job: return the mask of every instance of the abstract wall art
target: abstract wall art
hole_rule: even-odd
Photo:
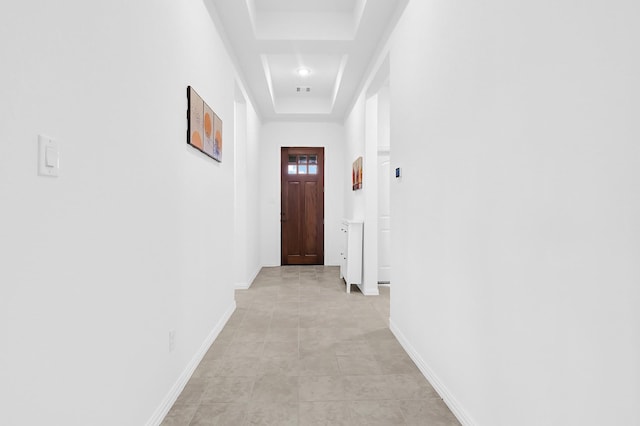
[[[187,91],[188,107],[187,116],[188,120],[187,127],[187,143],[220,163],[222,159],[222,121],[192,87],[188,86]]]
[[[213,154],[213,158],[218,161],[222,162],[222,120],[218,116],[214,114],[213,131],[214,137]]]
[[[362,189],[363,177],[363,159],[360,155],[353,163],[352,172],[352,188],[355,192],[355,190]]]

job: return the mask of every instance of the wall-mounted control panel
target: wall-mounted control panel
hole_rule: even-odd
[[[60,162],[60,151],[58,142],[44,135],[38,135],[38,175],[45,176],[55,177],[59,176]]]

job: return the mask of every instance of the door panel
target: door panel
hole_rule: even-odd
[[[324,264],[324,148],[282,148],[281,156],[282,162],[281,172],[282,186],[281,239],[282,246],[281,260],[283,265],[298,264]]]
[[[286,217],[288,230],[287,237],[289,254],[298,256],[301,254],[300,243],[301,228],[300,223],[300,218],[298,213],[300,209],[300,182],[294,182],[287,182],[286,191],[286,196],[285,196],[287,208],[285,211],[290,212]]]
[[[305,245],[305,253],[309,255],[318,255],[317,249],[318,227],[318,213],[317,215],[319,193],[318,195],[318,182],[305,182],[305,204],[304,208],[305,216],[305,235],[302,237]]]
[[[389,153],[380,153],[378,159],[378,242],[378,282],[385,283],[390,282],[391,276],[391,226],[390,197],[391,169]]]

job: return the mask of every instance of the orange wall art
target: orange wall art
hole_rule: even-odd
[[[188,107],[187,115],[188,119],[187,143],[217,161],[221,162],[222,156],[222,121],[190,85],[187,89]]]
[[[359,157],[353,162],[352,173],[352,189],[355,190],[362,189],[363,179],[363,157]]]

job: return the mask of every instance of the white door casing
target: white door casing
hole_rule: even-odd
[[[391,173],[390,156],[389,151],[385,151],[378,154],[378,283],[389,283],[391,279],[391,232],[390,191]]]

